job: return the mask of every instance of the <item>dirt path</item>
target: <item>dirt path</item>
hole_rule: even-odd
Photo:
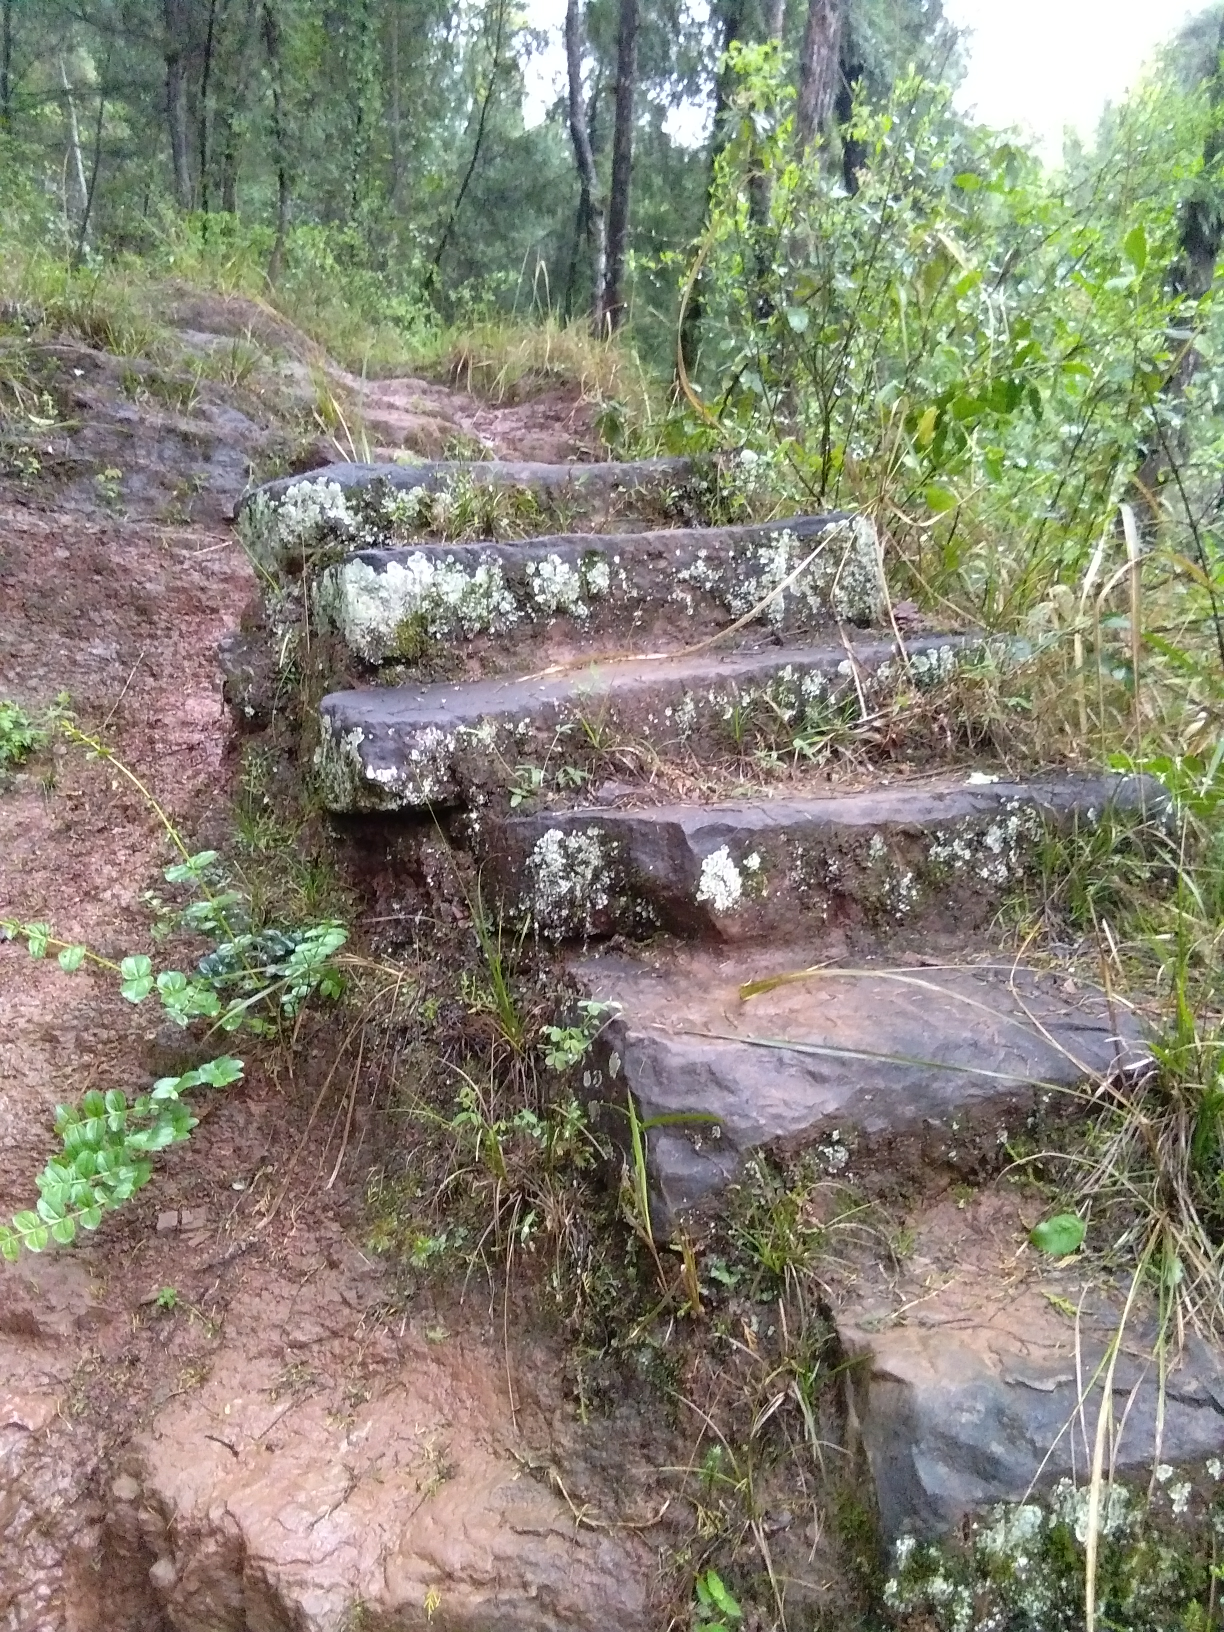
[[[517,1425],[506,1400],[507,1355],[485,1309],[452,1321],[398,1305],[386,1272],[365,1254],[344,1182],[328,1193],[314,1179],[323,1155],[307,1141],[300,1188],[269,1222],[270,1201],[303,1131],[312,1082],[273,1081],[255,1066],[217,1103],[186,1148],[166,1155],[146,1191],[81,1246],[0,1268],[0,1624],[9,1632],[209,1632],[348,1625],[366,1602],[405,1616],[398,1624],[469,1625],[485,1604],[535,1601],[532,1626],[642,1625],[652,1555],[637,1536],[575,1527],[572,1508],[524,1468],[558,1431],[562,1411],[545,1380],[555,1367],[522,1354]],[[0,494],[0,694],[35,710],[66,690],[83,728],[99,732],[197,844],[225,839],[237,767],[221,705],[215,646],[254,592],[254,575],[226,529],[177,527],[86,511],[40,508],[45,496]],[[60,745],[0,793],[0,914],[41,921],[111,957],[154,949],[141,893],[158,885],[169,847],[148,805],[108,766]],[[100,975],[68,976],[11,945],[0,951],[0,1213],[31,1205],[35,1174],[51,1150],[53,1106],[91,1087],[138,1087],[174,1065],[172,1040]],[[530,414],[508,410],[509,451],[518,451]],[[539,428],[552,447],[562,415],[551,402]],[[454,420],[472,423],[471,399],[454,398]],[[481,435],[497,439],[497,416],[480,411]],[[173,1309],[158,1306],[160,1288],[174,1288]]]

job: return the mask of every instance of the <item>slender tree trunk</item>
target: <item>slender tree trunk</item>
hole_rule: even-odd
[[[730,0],[724,11],[719,60],[720,66],[716,77],[707,198],[712,196],[717,162],[727,142],[726,128],[732,78],[724,60],[732,45],[743,37],[746,21],[746,0]],[[704,307],[702,282],[700,278],[691,292],[681,323],[680,346],[685,368],[691,375],[696,369]]]
[[[603,301],[603,319],[613,333],[622,325],[626,312],[623,284],[628,249],[634,114],[637,70],[637,47],[640,22],[639,0],[620,0],[613,150],[607,233],[607,262]]]
[[[398,4],[393,4],[390,17],[388,65],[389,80],[391,172],[390,205],[393,211],[398,210],[402,181],[401,108],[399,54],[399,31],[400,17]]]
[[[834,113],[836,122],[841,132],[842,146],[841,160],[843,184],[848,195],[853,196],[859,189],[859,171],[867,159],[866,145],[852,134],[849,127],[853,116],[855,96],[865,73],[864,64],[852,53],[843,51],[843,60],[840,70]],[[848,32],[843,38],[843,47],[848,42]]]
[[[215,146],[220,155],[220,206],[222,211],[232,215],[237,215],[237,184],[240,162],[241,128],[239,121],[247,102],[253,54],[251,48],[258,36],[259,0],[247,0],[236,39],[231,43],[230,58],[238,66],[234,82],[228,89],[228,99],[225,93],[217,95],[217,125]]]
[[[433,257],[426,287],[432,287],[440,267],[442,257],[449,244],[459,213],[477,166],[484,142],[488,116],[500,73],[506,14],[507,0],[493,0],[496,10],[496,17],[493,55],[488,84],[481,103],[471,158],[437,248]]]
[[[289,178],[282,75],[283,71],[280,28],[271,0],[264,0],[262,12],[262,28],[270,75],[272,94],[272,117],[274,160],[277,176],[277,216],[275,237],[267,273],[270,284],[278,283],[283,271],[289,212]]]
[[[12,80],[13,12],[15,0],[0,0],[0,131],[10,135],[13,129],[12,106]]]
[[[79,266],[87,247],[87,236],[99,178],[106,99],[105,88],[110,74],[111,51],[108,47],[98,92],[98,107],[95,125],[90,174],[78,235],[72,258],[73,268]]]
[[[758,230],[764,228],[768,220],[771,200],[771,188],[768,176],[755,168],[749,178],[749,212],[752,223]],[[768,40],[780,43],[783,36],[785,21],[785,0],[768,0],[765,10],[765,20]]]
[[[838,84],[841,38],[844,25],[844,0],[810,0],[800,55],[795,118],[796,147],[802,152],[828,128]]]
[[[599,186],[582,85],[582,21],[579,0],[568,0],[565,27],[568,79],[568,107],[570,131],[580,183],[579,220],[585,228],[591,255],[592,325],[596,332],[602,331],[604,282],[606,273],[606,218],[599,192]]]
[[[82,217],[86,209],[89,190],[85,175],[77,114],[71,84],[68,77],[64,58],[61,53],[59,63],[69,129],[69,149],[78,186]]]
[[[170,141],[175,198],[180,208],[185,211],[190,209],[191,201],[187,108],[186,12],[182,0],[163,0],[164,56],[166,67],[166,108]]]
[[[207,219],[210,207],[209,176],[210,155],[209,150],[209,96],[215,39],[217,0],[209,0],[209,7],[204,52],[201,73],[198,140],[199,144],[199,170],[202,212],[205,220],[204,229],[207,233]]]

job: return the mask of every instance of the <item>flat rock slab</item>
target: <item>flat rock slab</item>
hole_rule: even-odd
[[[632,1093],[642,1119],[693,1117],[653,1128],[648,1135],[650,1173],[657,1210],[663,1221],[728,1184],[753,1149],[814,1150],[830,1175],[866,1181],[936,1172],[947,1178],[989,1166],[1008,1135],[1076,1090],[1146,1056],[1136,1026],[1090,991],[1068,996],[1049,978],[1012,966],[817,967],[819,952],[787,947],[754,956],[689,946],[650,963],[615,954],[576,959],[570,967],[584,996],[620,1006],[596,1040],[584,1081],[591,1098],[615,1105]],[[781,982],[745,998],[741,989],[753,981]],[[623,1137],[623,1115],[607,1111],[607,1127]]]
[[[831,795],[633,809],[580,808],[506,817],[488,833],[488,853],[505,912],[529,917],[534,927],[553,938],[649,934],[660,928],[679,935],[739,941],[806,931],[818,924],[931,922],[948,929],[984,921],[997,911],[1000,890],[1017,883],[1033,868],[1048,825],[1094,824],[1110,809],[1162,817],[1168,800],[1154,779],[1106,774],[1067,775],[1022,782],[975,780],[959,777]]]
[[[267,483],[244,495],[235,510],[239,534],[250,554],[271,576],[295,575],[321,551],[396,542],[396,535],[452,531],[474,496],[484,494],[484,508],[493,503],[499,515],[525,523],[546,514],[581,517],[592,525],[648,506],[660,516],[689,513],[706,496],[689,460],[673,459],[555,465],[507,461],[431,461],[416,463],[337,463]]]
[[[1074,1264],[1055,1269],[1027,1244],[1028,1229],[1043,1214],[1040,1198],[1022,1207],[1006,1196],[985,1194],[963,1209],[946,1202],[917,1223],[913,1256],[899,1275],[861,1275],[835,1318],[854,1381],[856,1410],[873,1476],[884,1539],[937,1537],[993,1503],[1019,1501],[1067,1477],[1088,1484],[1104,1381],[1103,1359],[1122,1318],[1126,1288],[1105,1291]],[[1162,1426],[1157,1430],[1160,1386],[1153,1312],[1143,1296],[1127,1318],[1112,1387],[1113,1440],[1110,1464],[1118,1478],[1130,1477],[1146,1487],[1156,1461],[1172,1469],[1200,1470],[1207,1459],[1224,1456],[1224,1367],[1220,1351],[1189,1333],[1181,1353],[1171,1341]]]
[[[254,490],[274,499],[301,481],[331,480],[346,490],[383,483],[395,491],[421,487],[434,492],[461,477],[479,486],[521,487],[539,491],[631,489],[687,480],[693,471],[689,459],[676,457],[630,461],[551,464],[523,461],[483,460],[438,460],[379,463],[339,462],[303,474],[277,479]],[[247,495],[243,503],[249,503],[253,495]]]
[[[515,679],[373,688],[328,694],[320,704],[322,728],[316,763],[325,804],[334,811],[422,810],[508,789],[528,767],[581,759],[607,745],[638,755],[643,764],[660,753],[687,754],[707,760],[730,759],[769,746],[788,724],[800,731],[807,720],[833,718],[844,704],[856,708],[859,694],[880,701],[900,685],[933,684],[954,674],[961,654],[981,649],[979,637],[935,634],[908,642],[908,669],[892,642],[868,641],[849,647],[794,646],[600,663]]]
[[[511,543],[427,544],[362,549],[320,571],[312,589],[317,626],[336,636],[348,654],[367,666],[420,661],[442,643],[500,660],[525,647],[554,659],[580,651],[690,644],[752,611],[776,591],[756,620],[778,630],[815,629],[836,619],[867,626],[884,614],[884,581],[876,532],[869,520],[834,514],[791,518],[766,525],[551,536]]]

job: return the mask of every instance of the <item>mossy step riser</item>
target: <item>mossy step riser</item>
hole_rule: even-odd
[[[245,495],[235,510],[239,536],[272,590],[299,575],[308,563],[339,551],[396,544],[414,536],[494,536],[497,528],[524,534],[551,520],[560,532],[573,519],[600,526],[617,517],[647,520],[688,519],[712,497],[709,482],[684,458],[558,466],[494,461],[443,461],[412,464],[336,464],[265,484]]]
[[[322,799],[333,812],[413,810],[457,804],[507,803],[509,792],[548,768],[572,771],[578,787],[592,774],[586,767],[608,758],[648,775],[652,766],[672,755],[707,764],[733,764],[777,748],[778,735],[815,721],[834,730],[866,700],[871,707],[953,676],[961,654],[980,650],[981,642],[967,637],[928,637],[910,643],[908,667],[890,642],[856,646],[853,663],[843,649],[788,648],[716,658],[627,662],[502,683],[489,681],[450,686],[379,688],[330,694],[320,703],[321,735],[315,762]]]
[[[781,631],[810,631],[839,620],[862,626],[880,623],[886,613],[885,588],[876,530],[865,517],[798,516],[772,525],[591,535],[567,535],[517,542],[365,549],[321,569],[311,589],[316,628],[337,639],[346,655],[364,667],[436,662],[446,653],[501,659],[519,651],[563,650],[680,647],[708,636],[766,603],[754,622]],[[779,588],[815,553],[815,558],[785,589]]]
[[[1042,783],[883,790],[838,798],[634,811],[582,809],[508,818],[486,833],[486,850],[504,915],[556,940],[650,935],[661,929],[683,936],[739,942],[810,932],[816,926],[918,924],[942,930],[975,929],[995,917],[1001,896],[1039,869],[1043,842],[1051,832],[1093,827],[1109,812],[1135,818],[1137,842],[1145,815],[1159,820],[1165,805],[1157,785],[1143,778],[1093,776]]]

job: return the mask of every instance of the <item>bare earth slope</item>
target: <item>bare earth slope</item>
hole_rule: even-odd
[[[556,1367],[504,1346],[479,1298],[455,1317],[400,1309],[381,1268],[363,1256],[343,1182],[326,1192],[322,1134],[305,1123],[314,1084],[271,1082],[254,1071],[205,1120],[186,1155],[173,1151],[135,1202],[81,1248],[0,1269],[0,1625],[12,1632],[207,1632],[352,1625],[364,1609],[389,1624],[531,1628],[645,1625],[654,1551],[637,1530],[575,1523],[575,1509],[531,1467],[547,1465],[565,1419],[545,1382]],[[253,594],[254,575],[221,518],[285,428],[218,393],[188,413],[122,385],[120,359],[68,346],[40,361],[70,423],[41,436],[40,471],[16,461],[0,484],[0,694],[37,709],[66,689],[81,723],[105,738],[197,843],[222,835],[235,780],[214,652]],[[0,914],[41,921],[111,957],[149,949],[149,917],[140,900],[170,856],[147,803],[108,766],[60,748],[0,791]],[[31,1204],[34,1175],[51,1150],[53,1105],[90,1087],[139,1086],[176,1064],[172,1043],[99,976],[69,977],[14,946],[0,948],[0,1212]],[[458,432],[511,457],[573,457],[587,433],[573,393],[497,412],[443,386],[384,381],[367,405],[371,431],[387,443],[437,452]],[[179,320],[201,355],[250,328],[253,315],[207,303]],[[633,1523],[634,1423],[617,1425],[621,1478],[597,1495]],[[271,1209],[298,1147],[302,1203]],[[304,361],[280,361],[281,402],[300,386]],[[167,1314],[154,1301],[159,1288],[174,1287],[178,1306]]]

